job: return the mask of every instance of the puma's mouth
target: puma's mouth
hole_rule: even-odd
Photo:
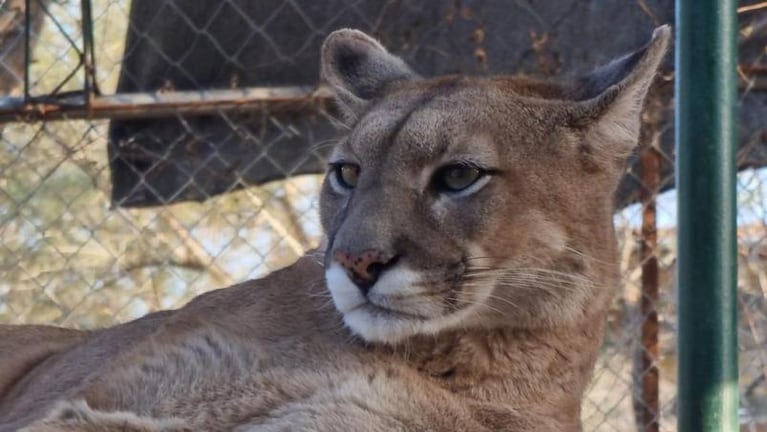
[[[452,313],[435,317],[423,317],[391,309],[382,308],[369,302],[344,313],[343,318],[345,324],[356,334],[368,341],[395,344],[416,335],[434,335],[446,330],[458,327],[470,319],[476,308],[466,307]]]
[[[394,343],[419,334],[434,334],[462,323],[474,308],[470,307],[457,308],[448,300],[454,293],[454,287],[444,287],[440,289],[428,288],[422,283],[422,277],[418,272],[404,268],[389,270],[365,293],[354,283],[340,266],[334,263],[326,271],[327,285],[337,310],[342,314],[344,323],[356,334],[368,341],[375,342]]]
[[[384,317],[387,319],[395,320],[399,319],[404,320],[427,320],[430,318],[397,310],[377,305],[371,302],[366,302],[351,310],[346,312],[345,315],[360,311],[371,317]]]

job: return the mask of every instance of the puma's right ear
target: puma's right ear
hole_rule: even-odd
[[[321,78],[333,88],[339,108],[347,118],[355,118],[368,102],[380,95],[384,88],[392,82],[417,78],[416,74],[399,58],[391,54],[378,42],[362,32],[350,29],[342,29],[332,33],[326,38],[321,51]]]

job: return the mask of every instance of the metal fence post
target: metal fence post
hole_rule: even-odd
[[[676,120],[678,212],[679,356],[678,422],[680,432],[738,431],[737,323],[736,190],[735,150],[736,146],[736,69],[736,0],[676,0]]]

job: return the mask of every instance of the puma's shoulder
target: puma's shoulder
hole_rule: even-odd
[[[226,363],[222,356],[236,360],[242,357],[240,342],[246,338],[256,338],[260,335],[293,336],[308,329],[320,330],[324,326],[319,321],[330,322],[333,318],[318,315],[329,310],[316,307],[323,299],[306,295],[308,290],[324,290],[322,267],[311,252],[292,265],[272,273],[264,278],[209,292],[197,297],[180,309],[154,313],[133,321],[106,329],[89,332],[45,326],[0,326],[0,431],[12,430],[50,410],[56,400],[68,399],[87,391],[96,400],[105,401],[102,393],[123,392],[132,386],[126,384],[124,389],[115,389],[130,376],[138,382],[160,383],[150,376],[154,369],[140,366],[171,358],[183,366],[175,377],[167,371],[164,381],[182,381],[181,375],[202,375],[204,371],[184,366],[203,360],[215,363]],[[82,411],[80,406],[73,406],[67,412]],[[84,418],[94,418],[94,414],[87,411]]]
[[[0,405],[12,391],[15,386],[31,371],[38,367],[50,358],[66,350],[85,339],[89,333],[82,331],[49,326],[31,325],[16,326],[0,325],[0,386]]]

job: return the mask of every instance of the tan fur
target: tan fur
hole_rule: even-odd
[[[6,397],[22,378],[33,370],[42,366],[45,361],[84,339],[86,333],[75,330],[42,326],[27,325],[29,326],[0,326],[0,379],[0,403]]]
[[[364,34],[347,29],[331,34],[323,47],[322,77],[333,87],[351,132],[336,147],[330,162],[344,161],[361,167],[355,189],[341,188],[331,168],[321,196],[321,217],[327,246],[262,279],[203,294],[179,310],[157,313],[129,323],[89,333],[37,327],[0,327],[0,431],[186,431],[580,431],[580,404],[603,338],[606,311],[617,283],[612,194],[637,137],[641,104],[670,37],[668,28],[660,28],[648,46],[573,83],[558,85],[513,77],[420,79],[408,66]],[[364,297],[334,260],[338,251],[353,257],[373,249],[376,257],[396,257]],[[437,189],[434,178],[445,165],[468,160],[491,173],[463,194]]]

